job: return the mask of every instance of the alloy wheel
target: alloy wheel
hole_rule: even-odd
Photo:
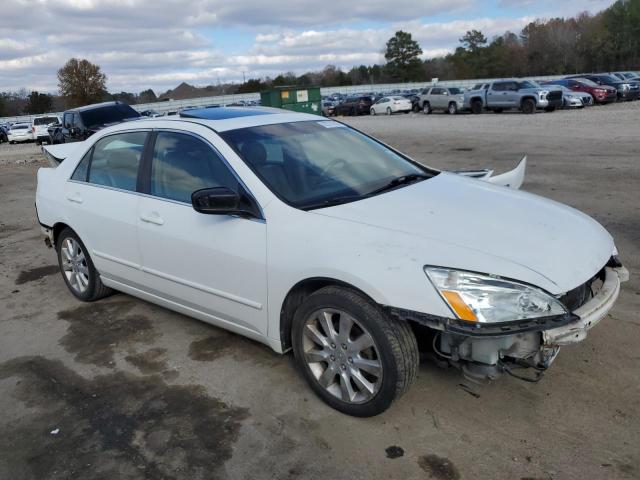
[[[381,360],[373,336],[353,317],[344,311],[326,308],[314,311],[304,323],[303,348],[304,360],[318,383],[328,392],[345,402],[355,404],[369,402],[378,392],[382,383],[383,369]]]
[[[83,294],[87,290],[90,281],[89,270],[86,257],[79,243],[74,238],[68,237],[63,240],[61,248],[62,269],[69,285],[73,290],[79,294]]]

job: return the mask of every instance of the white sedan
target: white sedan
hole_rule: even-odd
[[[388,96],[380,99],[371,106],[370,111],[371,115],[384,114],[389,115],[400,112],[407,113],[412,110],[412,104],[410,100],[401,96]]]
[[[504,372],[535,380],[551,364],[561,345],[577,342],[610,311],[628,274],[619,261],[613,239],[595,220],[571,208],[516,189],[522,181],[524,161],[516,171],[493,177],[490,172],[445,172],[420,165],[401,153],[341,123],[312,115],[257,108],[219,108],[180,112],[180,117],[138,120],[106,128],[83,142],[44,147],[55,167],[38,170],[36,207],[47,245],[55,247],[63,278],[73,296],[91,302],[118,290],[257,340],[282,353],[292,349],[299,368],[315,393],[331,406],[350,415],[369,416],[383,412],[416,379],[420,345],[475,379],[493,378]]]
[[[11,126],[9,131],[7,135],[9,143],[13,143],[31,141],[34,139],[32,128],[31,124],[27,123],[16,123]]]

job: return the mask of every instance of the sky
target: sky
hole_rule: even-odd
[[[57,92],[56,72],[70,57],[85,58],[99,65],[107,76],[107,87],[110,92],[128,91],[137,93],[150,87],[159,94],[183,81],[198,86],[269,76],[289,71],[299,74],[332,64],[347,70],[356,65],[382,63],[385,42],[398,30],[409,31],[419,43],[425,58],[443,55],[455,49],[461,36],[469,29],[480,29],[489,39],[508,30],[516,32],[536,18],[567,17],[585,11],[594,13],[612,5],[612,0],[393,0],[210,0],[2,0],[0,10],[0,91],[35,90],[51,93]]]

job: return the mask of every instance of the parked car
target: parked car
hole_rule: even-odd
[[[599,85],[596,83],[584,78],[571,78],[569,79],[561,79],[552,81],[554,84],[564,86],[575,92],[589,93],[593,98],[595,104],[604,104],[617,101],[617,90],[612,87],[604,85]]]
[[[537,109],[543,109],[547,112],[551,112],[562,106],[562,94],[559,90],[549,91],[532,81],[514,79],[489,82],[486,89],[472,90],[464,94],[464,109],[476,114],[482,113],[485,109],[500,113],[507,109],[518,109],[524,113],[531,114],[535,113]]]
[[[335,106],[335,115],[347,115],[351,116],[367,114],[370,114],[370,109],[373,103],[371,97],[367,96],[351,96],[353,97],[348,97],[342,102]]]
[[[148,117],[153,118],[162,116],[162,114],[153,109],[149,109],[141,112],[140,111],[140,115],[144,117]]]
[[[371,106],[370,111],[371,115],[383,114],[390,115],[394,113],[408,113],[412,111],[412,104],[410,100],[402,96],[387,96],[381,98]]]
[[[50,136],[48,130],[50,126],[60,124],[60,117],[53,115],[43,115],[41,116],[37,116],[33,118],[33,124],[32,131],[34,139],[38,145],[41,145],[43,141],[46,142],[50,142]]]
[[[408,99],[411,103],[411,110],[416,113],[422,110],[422,109],[420,101],[420,92],[418,89],[417,92],[412,91],[409,93],[402,95],[403,97]]]
[[[258,109],[218,109],[191,110],[172,120],[146,119],[106,128],[82,143],[42,147],[63,163],[37,171],[36,212],[48,245],[55,248],[63,279],[72,294],[81,301],[95,301],[116,289],[249,337],[281,353],[293,349],[295,361],[312,390],[329,405],[349,415],[370,416],[386,410],[415,380],[419,363],[419,344],[434,346],[433,353],[479,381],[508,372],[520,378],[529,366],[534,379],[554,361],[561,346],[579,342],[609,313],[628,274],[620,262],[613,238],[599,223],[574,209],[517,189],[523,179],[512,172],[482,180],[430,168],[341,123],[313,115]]]
[[[334,116],[335,114],[335,103],[336,102],[324,100],[326,101],[322,101],[322,112],[323,116],[327,117]]]
[[[637,74],[639,73],[633,72],[613,72],[609,74],[614,76],[622,81],[627,81],[640,82],[640,75]]]
[[[0,143],[7,142],[8,142],[8,133],[9,129],[8,124],[0,124]]]
[[[566,77],[569,78],[585,78],[595,83],[600,86],[608,86],[616,89],[618,101],[629,101],[638,99],[640,92],[640,85],[634,82],[628,81],[622,81],[614,76],[603,74],[589,74],[585,75]]]
[[[420,96],[420,105],[421,103],[423,113],[429,114],[436,110],[440,110],[451,114],[455,114],[462,110],[464,106],[464,93],[460,88],[454,87],[441,87],[435,86],[425,90]]]
[[[34,140],[32,129],[32,125],[29,123],[14,123],[11,127],[8,133],[8,140],[10,144],[21,142],[26,142]]]
[[[114,101],[90,105],[68,110],[63,113],[62,124],[49,132],[52,139],[52,143],[65,143],[81,141],[85,140],[98,131],[108,126],[127,121],[139,119],[142,116],[135,110],[127,104],[119,101]]]
[[[584,92],[574,91],[563,85],[558,85],[553,82],[548,82],[541,84],[546,88],[551,89],[558,89],[562,92],[563,104],[563,108],[583,108],[586,106],[590,106],[594,105],[594,100],[591,94]]]

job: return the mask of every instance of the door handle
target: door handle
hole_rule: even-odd
[[[141,215],[140,218],[143,222],[150,223],[157,225],[164,225],[164,220],[155,212],[150,215]]]
[[[74,195],[67,196],[67,199],[68,201],[80,204],[84,201],[83,200],[79,194],[75,193]]]

